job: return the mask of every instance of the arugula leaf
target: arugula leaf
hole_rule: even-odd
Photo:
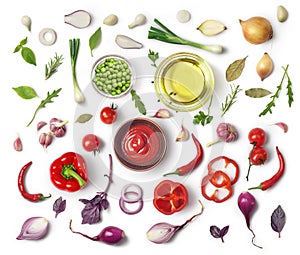
[[[149,50],[148,57],[152,62],[152,64],[151,65],[155,67],[157,67],[156,62],[156,60],[160,59],[159,58],[159,53],[157,52],[155,52],[150,49]]]
[[[139,111],[141,114],[146,115],[146,109],[142,101],[141,102],[141,98],[137,95],[135,90],[132,89],[131,91],[132,101],[136,102],[135,103],[135,106]]]
[[[30,121],[27,125],[26,127],[30,126],[31,122],[32,123],[36,116],[38,111],[41,109],[46,107],[46,104],[54,102],[51,100],[55,97],[58,97],[59,96],[59,92],[63,89],[62,88],[58,88],[60,89],[55,90],[50,94],[51,93],[47,92],[47,97],[41,101],[37,108],[36,109],[31,120]]]

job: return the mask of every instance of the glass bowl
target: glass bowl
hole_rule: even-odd
[[[137,171],[145,171],[149,170],[153,168],[160,163],[164,156],[167,148],[167,144],[165,135],[163,131],[159,125],[153,121],[145,118],[134,118],[122,124],[117,131],[114,137],[113,146],[116,155],[119,160],[126,168]]]
[[[117,55],[105,55],[99,59],[95,62],[92,69],[91,76],[92,84],[96,91],[102,95],[106,97],[113,98],[117,98],[122,96],[128,93],[134,84],[136,79],[135,73],[131,65],[127,59],[121,56]]]
[[[203,106],[212,96],[214,88],[214,74],[209,64],[202,58],[196,54],[185,52],[180,52],[171,55],[162,61],[157,68],[154,79],[156,93],[160,100],[168,107],[177,111],[193,111]]]

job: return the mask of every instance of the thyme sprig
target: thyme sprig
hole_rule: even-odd
[[[50,60],[45,66],[45,80],[49,79],[52,75],[58,71],[58,67],[63,63],[63,55],[58,56],[56,52],[53,60],[51,57]]]
[[[239,85],[235,86],[236,85],[230,85],[231,92],[226,96],[225,101],[221,106],[222,108],[222,113],[221,117],[224,116],[224,115],[236,101],[237,99],[237,94],[242,90]]]

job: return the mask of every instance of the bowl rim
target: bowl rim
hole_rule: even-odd
[[[167,141],[166,136],[164,131],[158,123],[148,118],[144,117],[136,117],[131,119],[127,120],[120,124],[120,125],[115,132],[113,138],[113,149],[116,156],[120,163],[126,168],[135,172],[145,172],[150,170],[156,167],[163,159],[166,153],[167,149]],[[121,160],[119,155],[116,151],[116,139],[117,135],[124,126],[137,121],[143,122],[151,124],[151,126],[156,128],[159,132],[163,141],[159,146],[163,146],[162,151],[159,155],[160,155],[156,161],[156,162],[152,164],[145,167],[141,165],[137,164],[135,165],[139,167],[134,168],[129,166],[128,164],[124,164],[124,162],[122,161],[128,161],[126,160]]]
[[[213,71],[211,67],[207,61],[203,58],[197,54],[189,52],[180,52],[174,53],[170,55],[161,61],[157,68],[155,72],[154,79],[154,83],[155,91],[159,99],[168,107],[174,110],[182,112],[194,111],[203,106],[207,103],[213,94],[215,86],[215,79]],[[183,60],[188,59],[195,62],[198,62],[200,68],[204,74],[204,78],[211,81],[209,92],[204,101],[200,100],[197,100],[197,104],[193,104],[189,106],[183,106],[183,104],[176,104],[176,102],[166,98],[163,94],[160,84],[160,80],[165,69],[167,67],[179,60]]]
[[[92,67],[91,73],[91,77],[90,77],[92,85],[94,88],[99,94],[104,96],[108,98],[119,98],[127,94],[134,85],[136,81],[136,74],[134,69],[132,65],[128,59],[121,55],[117,54],[106,54],[97,59],[94,63]],[[108,58],[113,58],[122,60],[126,62],[131,72],[131,81],[130,85],[127,89],[127,90],[118,95],[113,96],[113,95],[108,94],[98,89],[97,85],[93,82],[93,79],[95,75],[95,69],[99,63],[103,62]]]

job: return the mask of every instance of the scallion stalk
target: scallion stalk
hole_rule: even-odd
[[[148,32],[148,39],[154,39],[168,43],[186,45],[194,47],[214,53],[222,53],[223,49],[222,46],[218,45],[207,45],[191,41],[178,36],[158,20],[154,18],[154,21],[161,29],[151,26],[149,31]]]
[[[78,54],[80,43],[80,39],[76,38],[78,39],[71,39],[69,40],[70,54],[71,64],[72,72],[72,76],[74,88],[74,98],[77,103],[81,103],[85,101],[85,99],[83,94],[81,91],[77,81],[76,72],[76,65]]]

